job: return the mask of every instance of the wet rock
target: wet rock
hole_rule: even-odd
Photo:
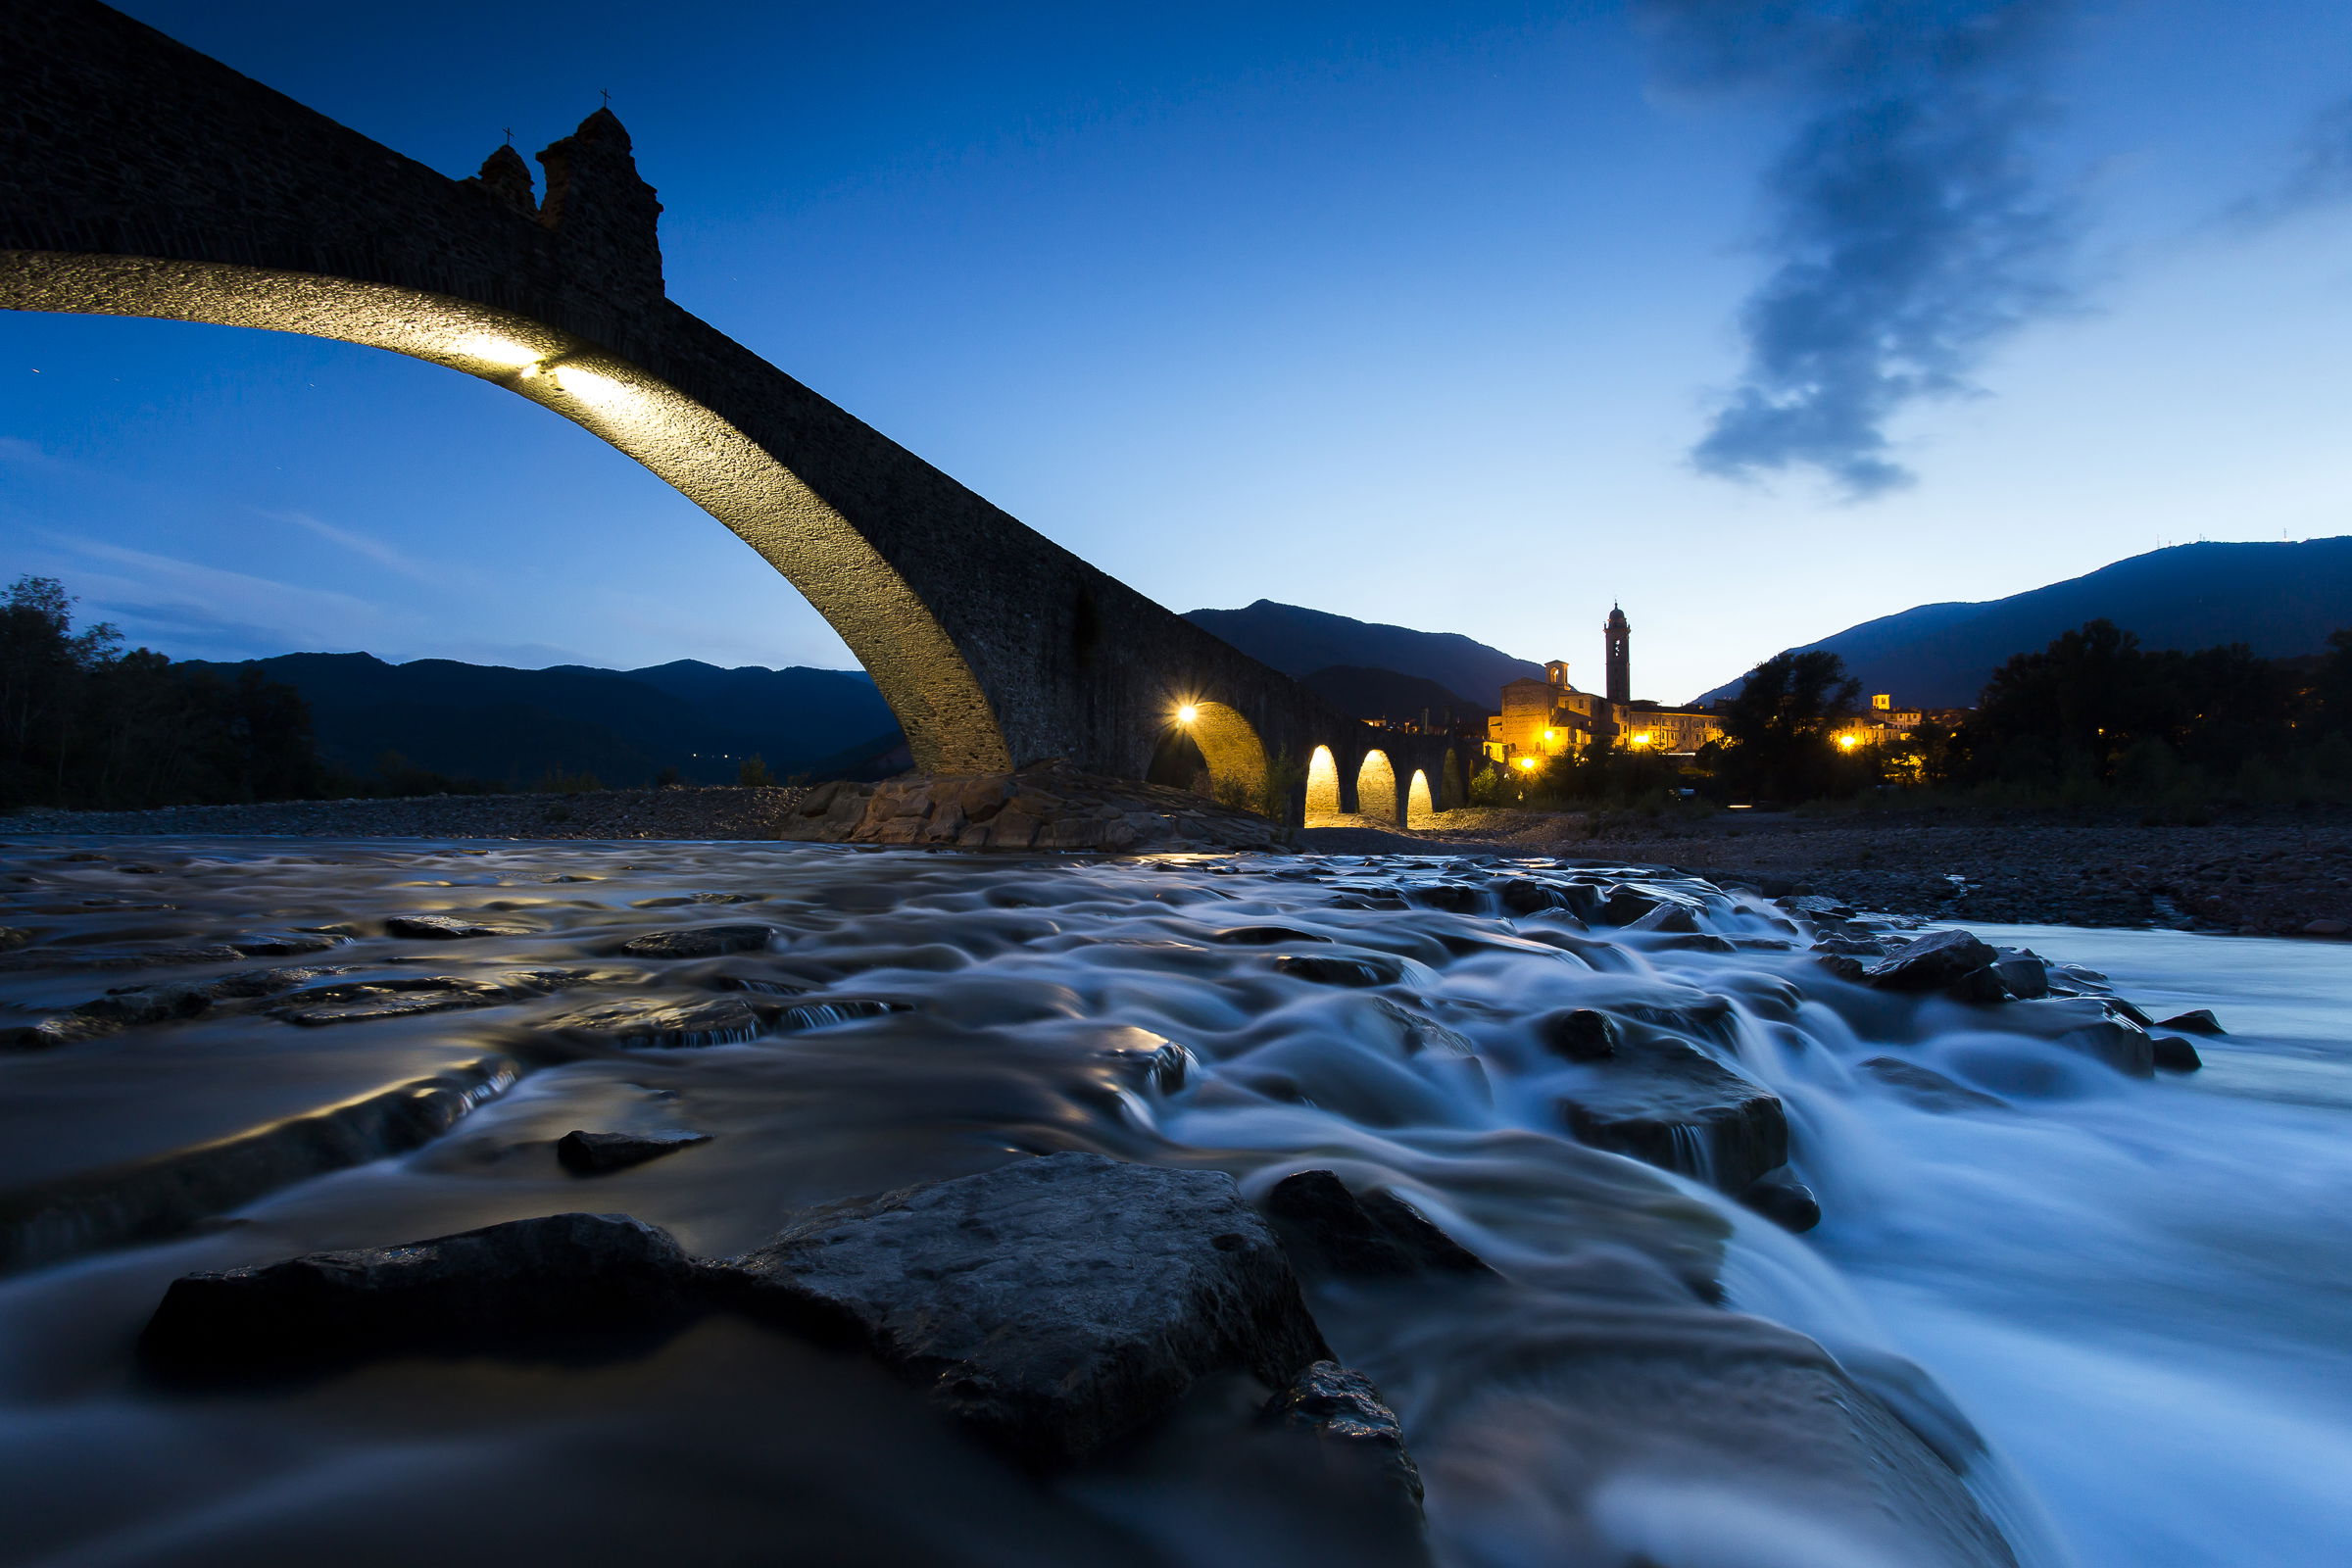
[[[1406,889],[1404,896],[1409,903],[1424,907],[1458,913],[1480,913],[1486,909],[1486,896],[1482,889],[1460,884],[1434,884]]]
[[[765,950],[779,933],[775,927],[758,924],[736,924],[646,933],[621,944],[620,952],[636,956],[662,958],[700,958]]]
[[[1268,1400],[1260,1419],[1268,1426],[1302,1433],[1341,1449],[1357,1462],[1370,1462],[1417,1511],[1423,1497],[1423,1482],[1404,1443],[1400,1423],[1367,1377],[1331,1360],[1318,1360]]]
[[[2125,999],[2118,997],[2101,998],[2104,1006],[2109,1012],[2127,1020],[2137,1028],[2146,1029],[2153,1026],[2153,1018],[2140,1007]]]
[[[2126,1076],[2144,1078],[2154,1075],[2154,1048],[2147,1032],[2124,1018],[2110,1016],[2061,1035],[2060,1043],[2088,1054]]]
[[[24,945],[32,939],[32,933],[24,928],[6,926],[0,926],[0,952],[6,952]]]
[[[1610,891],[1597,906],[1594,915],[1600,922],[1615,926],[1633,925],[1669,903],[1658,896],[1630,887],[1618,887]]]
[[[501,984],[453,976],[405,976],[335,983],[300,992],[270,1010],[272,1016],[306,1027],[361,1022],[493,1005],[513,1000],[511,992]]]
[[[1882,1054],[1860,1062],[1861,1068],[1917,1108],[1939,1113],[1976,1109],[2008,1109],[2008,1102],[1992,1095],[1976,1090],[1924,1065]]]
[[[1686,935],[1701,935],[1694,913],[1689,906],[1676,903],[1659,903],[1626,927],[1631,931],[1672,933]],[[1723,951],[1729,951],[1728,943]]]
[[[1538,1039],[1552,1053],[1572,1061],[1593,1061],[1613,1057],[1622,1035],[1614,1021],[1605,1014],[1588,1007],[1553,1011],[1537,1020]]]
[[[1987,970],[1997,957],[1995,951],[1969,932],[1958,930],[1936,932],[1908,943],[1895,954],[1867,968],[1865,980],[1878,989],[1902,992],[1936,991],[1974,981],[1980,971]]]
[[[1269,1189],[1261,1205],[1298,1266],[1312,1274],[1367,1278],[1399,1278],[1433,1274],[1487,1276],[1494,1271],[1405,1200],[1384,1187],[1356,1196],[1330,1169],[1296,1172]]]
[[[556,1152],[560,1164],[575,1175],[597,1175],[631,1167],[679,1150],[710,1141],[710,1134],[683,1130],[637,1134],[574,1130],[556,1142]]]
[[[1739,1193],[1738,1200],[1741,1204],[1792,1233],[1803,1233],[1815,1228],[1823,1216],[1815,1194],[1785,1166],[1759,1176]]]
[[[624,1215],[567,1213],[516,1221],[403,1246],[313,1253],[265,1266],[184,1276],[172,1284],[141,1336],[140,1350],[151,1366],[180,1375],[297,1370],[416,1351],[547,1353],[616,1336],[641,1337],[668,1332],[691,1315],[695,1266],[667,1233]]]
[[[593,1037],[624,1049],[691,1049],[745,1042],[760,1034],[777,1009],[747,1001],[742,993],[679,1003],[639,1000],[619,1000],[590,1004],[539,1020],[542,1028]]]
[[[1859,957],[1843,954],[1833,953],[1818,955],[1815,960],[1819,967],[1839,980],[1855,984],[1867,983],[1868,968]]]
[[[2227,1033],[2211,1009],[2200,1008],[2183,1012],[2160,1021],[2155,1027],[2206,1035],[2223,1035]]]
[[[1528,915],[1554,908],[1573,908],[1570,895],[1560,886],[1524,878],[1516,878],[1499,882],[1494,891],[1503,910],[1515,915]],[[1590,906],[1591,903],[1589,896],[1585,906]]]
[[[631,906],[639,908],[670,907],[697,905],[727,905],[757,902],[754,896],[719,892],[698,892],[688,895],[653,898],[634,902]]]
[[[2301,927],[2301,934],[2323,937],[2342,937],[2352,933],[2352,924],[2342,920],[2329,918],[2310,920]]]
[[[1274,967],[1280,972],[1314,983],[1358,988],[1394,984],[1402,978],[1402,961],[1386,956],[1287,955],[1274,959]]]
[[[1998,949],[2000,954],[1991,967],[2009,994],[2020,999],[2034,1000],[2050,995],[2049,972],[2047,963],[2030,952]]]
[[[1682,1041],[1622,1042],[1611,1061],[1595,1064],[1596,1078],[1562,1098],[1558,1106],[1569,1129],[1580,1141],[1684,1174],[1734,1195],[1788,1158],[1788,1129],[1782,1102],[1761,1085]]]
[[[2188,1040],[2177,1036],[2157,1035],[2150,1038],[2151,1062],[2156,1069],[2173,1072],[2187,1072],[2199,1070],[2203,1065],[2201,1055]]]
[[[1066,1152],[818,1209],[729,1270],[742,1309],[798,1330],[856,1342],[985,1438],[1023,1461],[1048,1467],[1073,1461],[1165,1414],[1201,1376],[1238,1369],[1279,1389],[1327,1351],[1274,1237],[1225,1174],[1127,1164],[1091,1154]]]
[[[387,934],[394,937],[428,940],[456,940],[494,937],[514,937],[532,935],[531,929],[523,926],[488,923],[452,915],[420,914],[388,917],[384,923]]]
[[[244,956],[295,956],[327,951],[342,945],[342,938],[331,934],[285,931],[254,933],[230,939],[227,945]]]
[[[1327,943],[1330,938],[1278,925],[1251,925],[1231,928],[1211,933],[1208,940],[1222,944],[1245,946],[1266,946],[1293,943]]]

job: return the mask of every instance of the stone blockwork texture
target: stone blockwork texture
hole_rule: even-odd
[[[1131,852],[1280,849],[1288,847],[1288,834],[1268,818],[1224,808],[1191,792],[1091,776],[1052,763],[1011,774],[901,778],[874,785],[837,783],[820,786],[804,798],[784,838],[868,844],[984,849]]]
[[[0,7],[0,306],[153,316],[302,330],[373,343],[466,368],[563,412],[638,458],[727,522],[799,585],[858,652],[905,722],[919,764],[933,771],[979,770],[1061,757],[1094,773],[1141,779],[1177,705],[1213,699],[1240,711],[1273,754],[1299,762],[1326,744],[1348,779],[1373,747],[1388,751],[1401,779],[1417,766],[1442,777],[1445,739],[1381,735],[1074,557],[670,302],[662,291],[655,191],[640,178],[620,122],[603,110],[544,153],[549,198],[534,205],[522,160],[495,153],[475,178],[451,180],[90,0]],[[466,366],[407,329],[471,312],[566,355],[619,368],[656,416],[641,427],[562,402],[525,368]]]

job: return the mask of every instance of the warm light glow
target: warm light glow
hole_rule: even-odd
[[[1841,734],[1838,737],[1838,743],[1842,749],[1850,750],[1856,747],[1860,742],[1860,736],[1849,732]]]
[[[1553,729],[1545,729],[1543,734],[1544,741],[1548,744],[1556,742],[1559,733]]]
[[[453,347],[456,353],[466,358],[494,365],[524,369],[528,375],[543,357],[540,352],[502,336],[477,333],[460,338]]]
[[[1647,747],[1652,743],[1653,737],[1650,732],[1642,732],[1631,736],[1631,744],[1637,747]]]
[[[1516,764],[1521,770],[1533,771],[1537,764],[1533,758],[1521,757],[1516,760]]]
[[[575,365],[561,364],[551,367],[551,373],[563,391],[596,408],[609,409],[633,400],[634,394],[631,388],[621,381]]]
[[[1188,704],[1180,707],[1177,710],[1176,717],[1181,724],[1190,725],[1196,722],[1200,715],[1200,710],[1197,706]]]

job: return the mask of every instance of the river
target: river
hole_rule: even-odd
[[[1947,1529],[1931,1558],[1842,1475],[1851,1442],[1788,1392],[1815,1343],[1953,1468],[2021,1562],[2039,1568],[2336,1564],[2352,1538],[2352,966],[2329,945],[2143,932],[1976,927],[1984,939],[2093,972],[2154,1015],[2211,1006],[2230,1033],[2196,1038],[2202,1072],[2126,1078],[2039,1022],[2097,1003],[1898,1000],[1831,978],[1777,909],[1690,881],[1540,862],[1335,857],[1039,860],[802,846],[69,839],[9,849],[6,924],[31,933],[0,975],[9,1023],[83,1018],[108,989],[215,984],[219,996],[0,1059],[0,1195],[80,1194],[0,1288],[0,1562],[61,1564],[754,1561],[1229,1564],[1400,1560],[1219,1448],[1205,1404],[1116,1464],[1044,1485],[1002,1472],[869,1368],[716,1320],[619,1366],[402,1361],[294,1388],[159,1389],[132,1355],[138,1328],[174,1276],[578,1208],[636,1214],[709,1257],[752,1249],[804,1206],[1062,1151],[1233,1171],[1252,1197],[1300,1168],[1395,1188],[1506,1277],[1485,1296],[1314,1287],[1326,1337],[1396,1405],[1428,1485],[1429,1552],[1460,1568],[1868,1568],[1980,1560]],[[1702,1054],[1777,1094],[1824,1222],[1792,1236],[1716,1191],[1703,1148],[1671,1173],[1579,1144],[1562,1115],[1618,1070],[1547,1050],[1544,1029],[1571,1008],[1606,1015],[1634,1048]],[[200,1152],[394,1093],[430,1107],[430,1125],[272,1179],[186,1224],[151,1189]],[[552,1143],[572,1128],[709,1134],[708,1143],[589,1183],[559,1167]],[[753,948],[713,956],[632,956],[631,939],[720,924],[768,928]],[[1626,930],[1524,891],[1580,888],[1574,908],[1623,883],[1678,918]],[[688,1007],[675,1050],[586,1026],[592,1007]],[[1949,1081],[1924,1098],[1861,1064],[1892,1055]],[[441,941],[386,929],[421,913],[484,928]],[[89,1197],[139,1180],[147,1209]]]

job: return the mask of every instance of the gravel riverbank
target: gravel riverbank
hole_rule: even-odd
[[[1421,839],[1495,853],[1542,853],[1673,865],[1721,881],[1745,881],[1775,895],[1803,888],[1868,908],[1941,919],[2110,926],[2163,925],[2252,934],[2343,937],[2352,930],[2352,813],[2339,810],[2231,814],[2203,825],[2144,825],[2135,820],[2046,812],[1893,812],[1812,817],[1787,813],[1727,815],[1680,822],[1500,810],[1444,812]]]

